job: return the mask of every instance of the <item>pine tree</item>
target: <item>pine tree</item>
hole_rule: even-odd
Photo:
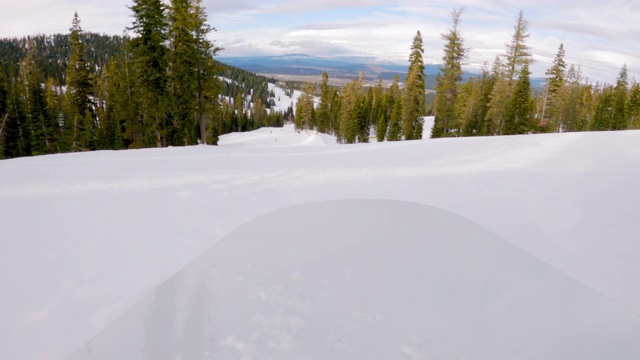
[[[70,51],[69,64],[66,71],[66,82],[67,86],[66,95],[66,118],[68,122],[65,125],[72,150],[96,149],[95,136],[96,126],[92,100],[93,92],[93,87],[91,75],[87,62],[84,57],[85,48],[82,39],[82,30],[77,12],[75,12],[69,37]]]
[[[362,93],[362,87],[363,75],[361,72],[360,77],[356,77],[343,88],[341,100],[340,122],[339,129],[338,138],[340,142],[350,144],[355,143],[358,139],[362,110],[361,106],[363,94]]]
[[[413,40],[409,62],[410,63],[405,87],[403,95],[402,114],[402,131],[406,140],[422,139],[423,117],[426,111],[425,104],[425,80],[423,56],[423,39],[419,30]]]
[[[625,63],[619,74],[614,91],[614,97],[613,112],[611,121],[610,130],[624,130],[628,128],[627,104],[628,88],[629,84],[628,79],[628,71]]]
[[[165,19],[165,7],[161,0],[134,0],[134,5],[129,8],[133,11],[134,20],[131,28],[138,36],[133,38],[129,43],[131,47],[133,67],[134,88],[137,113],[136,119],[131,119],[126,123],[130,137],[131,147],[168,146],[168,138],[171,125],[167,113],[168,104],[167,83],[167,50],[165,46],[168,25]]]
[[[436,83],[436,98],[434,102],[435,121],[431,136],[433,138],[460,135],[460,129],[459,114],[456,113],[456,106],[458,94],[457,89],[458,83],[462,78],[462,64],[467,55],[467,50],[464,46],[459,27],[460,17],[464,9],[460,8],[455,10],[451,13],[453,25],[447,34],[442,34],[442,38],[445,42],[443,61],[443,67],[440,68]]]
[[[210,33],[216,31],[216,29],[207,24],[207,16],[201,0],[191,0],[192,11],[195,23],[195,37],[197,54],[196,63],[196,91],[198,102],[198,109],[197,109],[200,134],[200,142],[204,144],[208,143],[217,144],[217,136],[209,136],[208,133],[218,132],[218,129],[210,129],[215,126],[212,120],[214,114],[218,109],[219,100],[217,95],[220,93],[221,83],[216,76],[217,68],[213,58],[221,49],[208,39]]]
[[[528,133],[532,128],[533,113],[530,82],[530,72],[527,64],[525,64],[520,73],[519,78],[515,86],[514,92],[511,98],[503,131],[503,134],[507,135]]]
[[[320,85],[320,101],[317,113],[318,131],[326,134],[329,130],[330,124],[330,119],[331,93],[328,84],[329,77],[327,73],[323,71],[322,76],[322,81]]]
[[[636,82],[631,87],[628,105],[629,119],[629,129],[640,129],[640,84]]]
[[[564,60],[565,52],[563,44],[561,44],[556,55],[552,65],[546,72],[547,77],[548,76],[542,103],[541,125],[545,126],[549,129],[558,129],[559,125],[558,116],[556,115],[558,108],[558,100],[562,87],[565,86],[566,64]]]
[[[496,58],[492,68],[492,78],[494,79],[494,83],[491,92],[485,119],[485,121],[488,126],[488,135],[501,135],[507,114],[507,110],[511,96],[511,82],[506,78],[502,69],[502,64],[498,56]]]
[[[296,118],[295,124],[298,131],[302,130],[306,130],[313,129],[315,124],[315,85],[311,82],[307,82],[304,86],[302,96],[298,100],[296,107]]]
[[[494,83],[494,79],[485,62],[485,65],[481,71],[479,78],[474,83],[473,90],[471,94],[466,113],[464,115],[464,120],[463,135],[468,136],[484,136],[490,134],[490,128],[488,123],[486,120],[486,115],[489,107],[490,97]]]
[[[8,89],[9,85],[8,83],[3,69],[0,68],[0,159],[5,158],[4,151],[4,139],[3,135],[6,124],[9,116],[8,101]]]
[[[534,61],[531,52],[531,48],[526,43],[530,35],[528,32],[528,22],[524,17],[523,11],[520,11],[510,43],[505,44],[507,48],[504,56],[505,72],[506,78],[510,81],[514,80],[515,75],[521,72],[523,67],[528,66]]]
[[[195,20],[190,8],[189,0],[171,0],[168,12],[169,25],[167,36],[170,45],[167,57],[169,70],[168,75],[170,104],[168,108],[172,122],[168,130],[168,140],[171,145],[190,145],[196,142],[197,111],[198,101],[196,94],[197,77],[196,66],[198,55],[195,36]]]
[[[10,83],[8,88],[7,101],[7,106],[8,110],[3,121],[4,125],[2,136],[3,146],[3,157],[10,158],[32,155],[31,130],[29,122],[24,110],[24,106],[20,98],[19,93],[15,83]]]
[[[387,138],[388,141],[397,141],[402,140],[402,117],[403,107],[402,100],[400,97],[393,102],[393,106],[390,118],[389,127]]]
[[[590,125],[590,131],[602,131],[611,130],[613,119],[615,100],[615,95],[613,87],[605,87],[597,96],[598,100],[593,120]]]

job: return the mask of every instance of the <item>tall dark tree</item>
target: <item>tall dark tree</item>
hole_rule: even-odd
[[[458,84],[462,78],[462,67],[464,59],[467,57],[467,49],[465,49],[459,27],[460,21],[460,17],[464,9],[460,8],[455,10],[451,13],[453,25],[447,34],[442,34],[442,37],[445,42],[444,49],[443,64],[438,75],[436,83],[436,96],[434,104],[435,117],[435,121],[431,136],[434,138],[446,136],[455,136],[460,134],[461,123],[458,121],[459,115],[456,111],[456,106],[458,94],[457,90]]]
[[[202,5],[202,0],[191,0],[191,7],[195,24],[194,29],[194,35],[196,43],[197,58],[196,59],[196,94],[198,101],[197,113],[199,128],[200,142],[204,144],[208,143],[217,144],[217,137],[212,134],[218,133],[213,120],[213,115],[218,109],[219,100],[218,95],[220,91],[221,83],[216,77],[217,67],[213,58],[221,49],[208,39],[209,34],[217,30],[207,23],[207,16],[205,9]]]
[[[508,135],[528,133],[532,128],[533,112],[531,95],[530,76],[528,65],[526,63],[521,70],[507,112],[507,117],[504,125],[503,134]]]
[[[329,77],[327,73],[323,71],[322,76],[322,80],[320,86],[320,100],[318,109],[316,113],[317,120],[318,126],[318,131],[325,133],[329,132],[330,125],[331,107],[331,93],[328,84]]]
[[[617,79],[614,91],[614,100],[612,117],[611,121],[610,130],[624,130],[628,128],[627,98],[629,89],[628,72],[626,63],[621,70]]]
[[[423,117],[426,111],[425,106],[425,79],[423,53],[424,55],[423,40],[419,30],[413,40],[409,61],[409,68],[403,96],[402,113],[402,128],[405,140],[422,139]]]
[[[530,35],[528,32],[528,21],[525,19],[523,11],[520,11],[516,24],[514,27],[514,32],[510,42],[506,44],[506,52],[504,55],[505,74],[507,79],[511,82],[515,77],[515,75],[520,73],[523,67],[530,65],[533,61],[531,49],[526,43]]]
[[[548,76],[542,101],[541,121],[540,125],[552,130],[552,131],[559,128],[559,123],[557,113],[560,94],[562,87],[565,86],[566,68],[566,64],[564,59],[565,53],[563,44],[561,43],[552,65],[546,72],[547,77]]]
[[[130,119],[127,125],[132,147],[165,146],[169,143],[168,138],[171,127],[168,116],[167,71],[167,49],[165,45],[167,38],[167,26],[165,11],[165,6],[161,0],[134,0],[134,5],[129,8],[133,11],[134,20],[131,28],[137,36],[130,41],[132,55],[135,99],[138,113],[135,119]]]
[[[191,12],[189,0],[171,0],[168,12],[169,26],[168,30],[169,50],[168,54],[169,78],[169,112],[172,123],[169,132],[169,144],[174,145],[187,145],[194,144],[196,140],[197,113],[198,101],[196,94],[197,79],[196,66],[198,55],[195,36],[195,18]]]
[[[85,47],[82,41],[82,37],[83,33],[77,12],[75,11],[70,30],[69,41],[70,48],[69,63],[66,72],[66,82],[67,86],[66,95],[66,108],[65,127],[68,137],[68,141],[71,145],[73,151],[96,148],[95,137],[96,126],[92,100],[93,92],[93,87],[91,73],[84,55],[85,51]]]

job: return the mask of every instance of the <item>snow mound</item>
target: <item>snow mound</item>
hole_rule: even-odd
[[[285,146],[320,146],[337,143],[336,138],[330,135],[319,133],[315,131],[302,131],[298,132],[293,124],[288,124],[281,128],[267,127],[248,132],[226,134],[221,136],[217,145],[226,147],[233,146],[263,147],[270,146],[268,147],[276,146],[280,147]]]
[[[457,215],[425,205],[388,200],[343,200],[294,206],[255,218],[231,233],[167,281],[73,355],[72,359],[409,359],[630,359],[640,353],[640,320],[634,314],[485,229]]]

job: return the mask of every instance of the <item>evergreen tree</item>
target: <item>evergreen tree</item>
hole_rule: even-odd
[[[168,145],[168,137],[171,124],[167,115],[168,96],[167,91],[167,51],[165,44],[167,37],[167,24],[165,14],[165,6],[161,0],[134,0],[134,5],[129,8],[133,11],[134,20],[131,28],[137,35],[128,43],[131,47],[133,67],[134,89],[137,113],[136,119],[129,119],[126,125],[131,147],[137,147],[164,146]]]
[[[197,75],[196,66],[198,55],[195,36],[195,20],[190,8],[189,0],[171,0],[168,10],[169,27],[167,35],[170,46],[167,57],[169,70],[168,75],[170,104],[168,108],[172,122],[169,129],[168,140],[171,145],[189,145],[196,143],[196,127],[198,122],[197,115],[198,100],[196,96]]]
[[[614,91],[614,97],[613,112],[611,121],[610,130],[624,130],[628,128],[627,106],[628,86],[628,71],[625,63],[619,74]]]
[[[464,115],[463,135],[468,136],[475,136],[473,135],[484,136],[490,134],[490,127],[486,120],[486,115],[489,107],[490,97],[494,83],[494,79],[485,62],[485,64],[478,79],[474,83],[468,106]]]
[[[208,143],[217,144],[217,136],[208,136],[209,133],[219,132],[215,129],[207,130],[214,126],[213,115],[218,109],[218,105],[219,101],[218,96],[220,92],[221,84],[216,75],[217,67],[213,58],[221,48],[217,47],[208,38],[209,34],[217,29],[207,24],[207,16],[201,0],[192,0],[191,5],[195,23],[195,37],[197,54],[196,63],[196,91],[198,102],[198,109],[197,109],[200,134],[200,142],[204,144]]]
[[[403,96],[402,113],[402,128],[405,140],[422,139],[423,117],[426,111],[425,106],[425,80],[423,56],[423,39],[419,30],[413,40],[409,62],[410,63],[405,87]]]
[[[629,119],[629,129],[640,129],[640,84],[636,82],[631,87],[628,105]]]
[[[4,129],[7,123],[7,120],[9,116],[8,101],[8,89],[9,85],[8,83],[3,69],[0,69],[0,159],[4,158],[4,139],[3,135]]]
[[[96,149],[95,136],[96,125],[94,118],[92,97],[93,95],[93,87],[91,75],[87,62],[84,57],[85,48],[82,42],[82,30],[77,12],[75,12],[69,37],[70,51],[69,64],[66,70],[66,82],[67,86],[66,95],[66,118],[65,129],[67,132],[67,138],[72,150]]]
[[[505,73],[506,78],[510,81],[514,80],[515,75],[521,72],[523,67],[530,65],[533,61],[530,47],[526,43],[530,35],[528,32],[528,22],[524,17],[523,11],[520,11],[516,24],[514,27],[514,32],[510,42],[506,44],[506,54],[504,55]]]
[[[318,131],[324,133],[329,132],[330,124],[331,97],[331,93],[329,88],[328,83],[329,78],[327,73],[323,71],[322,76],[322,81],[320,85],[320,101],[317,113],[316,113],[318,125]]]
[[[598,100],[593,120],[590,125],[590,130],[595,131],[600,131],[611,130],[611,126],[613,122],[613,118],[615,101],[615,95],[614,90],[610,87],[605,87],[597,96]]]
[[[458,94],[457,91],[458,83],[462,78],[462,62],[467,56],[467,50],[464,46],[459,27],[460,17],[463,11],[462,7],[451,12],[453,25],[449,32],[441,35],[445,43],[443,61],[443,67],[441,67],[436,82],[436,97],[434,103],[435,121],[431,136],[433,138],[445,136],[455,136],[460,134],[460,128],[459,115],[456,111],[456,106]]]
[[[565,80],[566,64],[564,60],[565,52],[563,44],[561,44],[556,55],[552,65],[546,72],[547,77],[548,76],[542,103],[541,125],[554,130],[559,128],[559,123],[557,114],[559,97],[562,87],[565,86]]]
[[[530,78],[530,72],[527,64],[525,64],[521,71],[513,93],[507,113],[507,117],[504,125],[503,134],[507,135],[528,133],[532,129],[533,111],[531,95]]]
[[[30,125],[17,89],[15,83],[10,83],[7,95],[7,112],[3,121],[4,124],[2,136],[3,146],[3,157],[10,158],[32,155],[31,136],[31,132]]]
[[[566,73],[566,84],[561,86],[556,94],[554,94],[554,99],[549,118],[552,131],[562,131],[571,132],[584,130],[585,126],[588,122],[586,115],[590,102],[583,99],[586,90],[591,93],[590,89],[582,85],[581,70],[572,65]]]
[[[391,113],[388,133],[387,138],[388,141],[397,141],[402,140],[402,116],[403,108],[402,99],[398,97],[393,103],[393,108]]]
[[[488,127],[488,135],[501,135],[503,126],[507,115],[507,110],[511,96],[511,82],[506,78],[502,69],[502,64],[498,56],[496,58],[492,70],[492,78],[494,79],[494,83],[491,92],[485,119],[485,121]]]
[[[315,124],[315,106],[314,102],[315,98],[315,85],[311,82],[307,82],[304,86],[302,96],[298,100],[296,105],[295,126],[298,131],[303,130],[313,129]]]

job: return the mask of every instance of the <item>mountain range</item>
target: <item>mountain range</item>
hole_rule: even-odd
[[[399,76],[401,82],[405,80],[408,69],[408,64],[395,63],[390,61],[373,57],[359,56],[321,57],[305,54],[294,53],[282,55],[266,55],[231,57],[223,56],[217,58],[220,62],[259,74],[294,76],[319,76],[326,71],[330,78],[339,79],[351,79],[363,72],[367,80],[374,81],[378,79],[389,81],[393,79],[395,75]],[[441,64],[425,64],[426,84],[427,89],[434,89],[436,76],[440,70]],[[534,89],[544,88],[545,78],[531,78],[531,84]],[[463,72],[462,81],[466,81],[472,76],[477,76],[477,72],[467,70]]]

